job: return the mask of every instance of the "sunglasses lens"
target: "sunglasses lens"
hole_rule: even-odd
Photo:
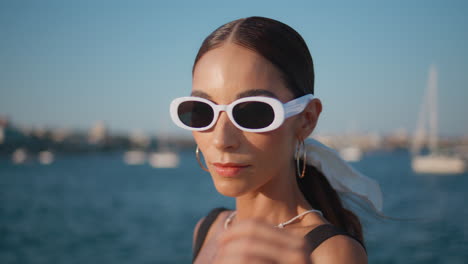
[[[178,108],[178,115],[181,121],[186,125],[193,128],[202,128],[208,126],[212,121],[214,116],[214,112],[211,106],[205,103],[196,101],[188,101],[180,104]]]
[[[236,105],[233,110],[233,116],[236,122],[241,126],[245,128],[254,129],[258,129],[268,127],[274,120],[274,116],[275,116],[273,108],[269,104],[262,102],[245,102]]]

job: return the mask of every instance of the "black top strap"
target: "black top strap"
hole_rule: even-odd
[[[228,210],[228,209],[220,207],[221,208],[216,208],[210,211],[201,224],[196,235],[195,242],[195,244],[193,248],[193,257],[192,262],[194,262],[196,258],[197,257],[206,237],[209,230],[211,226],[221,212]]]
[[[305,238],[308,243],[310,248],[309,249],[311,253],[314,250],[321,244],[328,239],[334,236],[339,235],[345,235],[354,239],[362,245],[365,250],[365,247],[363,243],[358,239],[351,235],[345,231],[333,225],[329,224],[325,224],[317,227],[312,230],[308,233],[306,234]]]
[[[310,252],[314,250],[321,244],[328,239],[334,236],[339,235],[345,235],[354,239],[362,245],[366,251],[365,245],[360,240],[341,229],[333,225],[329,224],[325,224],[319,226],[315,228],[305,235],[305,238],[308,243]],[[201,224],[196,235],[195,242],[193,249],[193,257],[192,262],[194,262],[197,257],[206,237],[209,230],[211,226],[217,218],[221,212],[228,210],[228,209],[220,207],[222,208],[216,208],[210,211]]]

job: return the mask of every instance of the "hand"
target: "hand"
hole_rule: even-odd
[[[273,263],[280,264],[284,263],[305,264],[310,264],[310,252],[307,251],[307,244],[303,237],[291,234],[286,231],[258,221],[252,220],[248,220],[232,226],[219,237],[219,249],[215,258],[214,263],[218,264],[241,263]]]

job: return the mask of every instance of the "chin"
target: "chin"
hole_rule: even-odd
[[[220,194],[228,197],[232,197],[234,198],[239,197],[249,192],[251,190],[245,186],[245,183],[240,183],[231,181],[223,180],[216,180],[214,184],[216,189]]]

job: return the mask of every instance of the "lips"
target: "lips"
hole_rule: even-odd
[[[250,166],[250,165],[241,164],[237,163],[213,163],[213,165],[217,173],[218,174],[225,177],[235,177],[241,173],[244,170]]]

